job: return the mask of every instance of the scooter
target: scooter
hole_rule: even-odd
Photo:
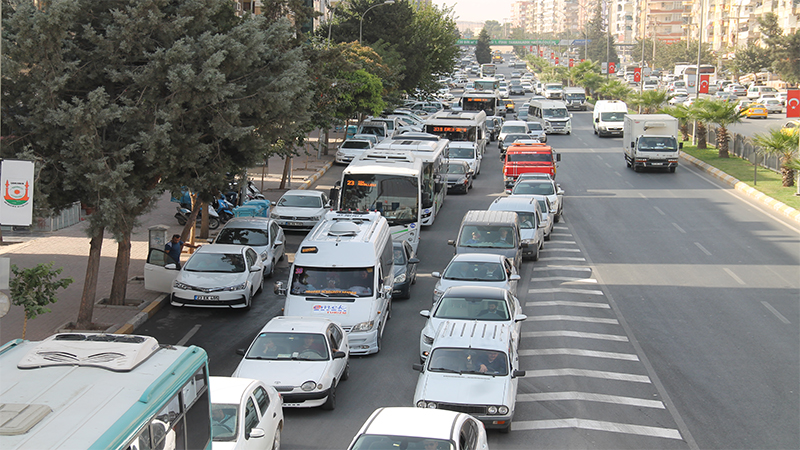
[[[182,226],[186,224],[191,213],[191,210],[182,206],[177,206],[177,212],[174,217],[177,219],[178,223]],[[210,210],[209,219],[209,229],[217,229],[220,225],[220,218],[213,206],[209,208],[209,212]],[[201,225],[202,217],[202,211],[197,214],[196,223],[198,226]]]
[[[215,200],[212,206],[216,211],[220,220],[224,224],[229,220],[234,217],[233,209],[233,205],[228,201],[224,195],[220,194],[220,197]]]

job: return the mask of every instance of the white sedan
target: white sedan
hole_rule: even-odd
[[[296,229],[310,229],[314,227],[325,213],[330,206],[330,202],[327,196],[324,192],[316,190],[289,190],[278,201],[272,209],[270,213],[270,217],[278,222],[280,226],[287,230]],[[369,149],[367,141],[361,141],[365,146],[363,150]]]
[[[454,255],[442,273],[432,272],[431,276],[438,279],[433,292],[433,303],[437,302],[445,291],[452,286],[493,286],[509,290],[512,294],[516,295],[518,282],[520,277],[512,261],[502,255],[485,253],[462,253]]]
[[[552,180],[546,180],[526,179],[516,183],[511,191],[511,195],[544,195],[549,199],[555,211],[553,219],[554,223],[558,223],[563,213],[563,198],[564,192],[559,185]]]
[[[212,450],[264,450],[280,448],[283,420],[282,399],[276,390],[260,381],[252,379],[213,376],[208,378],[211,400],[212,428]]]

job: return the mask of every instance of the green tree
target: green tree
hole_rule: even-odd
[[[695,136],[698,149],[707,149],[707,134],[705,118],[705,111],[702,107],[702,102],[693,102],[693,104],[688,107],[688,111],[689,119],[694,121],[696,125],[695,130]]]
[[[699,98],[695,104],[697,105],[697,111],[703,123],[715,124],[719,127],[716,134],[716,143],[719,158],[729,158],[728,127],[733,124],[740,123],[744,113],[736,111],[736,104],[717,100]]]
[[[9,283],[12,304],[23,307],[25,311],[22,338],[24,340],[26,335],[27,321],[50,311],[47,305],[54,303],[58,300],[56,296],[57,290],[66,288],[74,281],[71,277],[56,279],[63,269],[52,269],[53,261],[45,264],[39,264],[33,268],[21,269],[14,265],[9,266],[13,275]]]
[[[778,129],[771,129],[766,133],[758,133],[754,136],[753,141],[756,146],[760,147],[763,152],[773,155],[778,155],[780,158],[782,181],[782,186],[787,187],[794,186],[795,170],[800,164],[800,160],[798,160],[798,139],[797,134],[785,133]]]
[[[490,43],[490,38],[488,33],[484,27],[479,33],[475,51],[475,56],[478,64],[486,64],[491,63],[492,56],[491,52]]]
[[[738,49],[735,53],[734,59],[732,61],[732,69],[738,74],[758,73],[764,68],[771,68],[774,58],[773,54],[768,49],[754,45]]]
[[[597,89],[597,93],[605,99],[626,101],[628,97],[632,92],[628,85],[616,79],[611,79],[606,81]]]
[[[582,46],[578,49],[581,59],[586,59],[594,61],[608,61],[618,63],[619,58],[615,48],[615,39],[605,30],[605,16],[602,10],[603,3],[599,1],[592,17],[587,24],[585,33],[588,37],[589,41],[586,46]]]
[[[678,119],[679,123],[679,129],[681,133],[683,141],[688,141],[689,137],[689,132],[688,128],[690,119],[688,108],[682,104],[677,104],[664,107],[659,110],[661,113],[668,114]]]
[[[499,22],[495,20],[487,20],[484,24],[483,30],[486,30],[491,39],[504,39],[504,32],[503,25]]]
[[[669,101],[671,96],[666,91],[660,90],[646,90],[639,92],[634,92],[628,96],[628,102],[632,106],[641,108],[643,113],[648,114],[657,110]]]
[[[769,13],[764,16],[757,19],[759,23],[763,37],[761,37],[773,59],[772,70],[780,75],[782,80],[791,83],[800,83],[800,29],[790,35],[784,35],[782,30],[778,24],[778,17],[773,13]]]

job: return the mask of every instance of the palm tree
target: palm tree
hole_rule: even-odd
[[[688,107],[688,111],[689,119],[695,121],[696,125],[696,130],[695,130],[697,142],[697,149],[707,149],[707,134],[704,119],[704,111],[701,106],[702,102],[697,101]]]
[[[770,129],[768,133],[758,133],[753,138],[754,144],[761,148],[765,153],[779,155],[781,160],[782,186],[787,187],[794,186],[794,170],[800,163],[798,160],[798,136],[787,133],[783,133],[778,129]]]
[[[716,136],[716,145],[718,149],[718,156],[721,158],[729,158],[728,133],[728,127],[733,124],[741,122],[744,112],[737,112],[735,104],[718,100],[702,99],[698,99],[694,106],[696,106],[699,119],[704,123],[712,123],[719,126]]]
[[[581,85],[585,88],[587,97],[591,95],[591,96],[595,96],[595,92],[605,81],[605,77],[603,77],[599,74],[591,72],[585,74],[581,81]]]
[[[630,97],[630,102],[632,106],[641,107],[644,113],[648,114],[656,110],[670,100],[670,94],[665,91],[659,90],[647,90],[640,93],[633,93]]]
[[[681,133],[683,141],[689,141],[688,128],[690,120],[688,108],[682,104],[678,104],[661,108],[659,112],[673,116],[679,120],[679,129]]]
[[[615,79],[613,79],[602,84],[597,90],[598,93],[607,99],[616,99],[625,101],[632,91],[627,85]]]

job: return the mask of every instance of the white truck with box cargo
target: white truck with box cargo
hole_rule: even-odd
[[[664,168],[673,173],[678,165],[679,150],[683,147],[678,141],[678,118],[665,114],[629,114],[624,116],[623,133],[623,147],[626,164],[635,171],[644,168]]]

